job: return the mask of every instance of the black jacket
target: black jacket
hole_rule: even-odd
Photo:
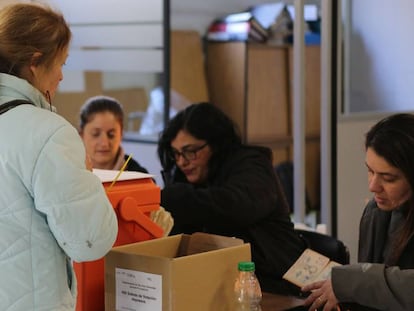
[[[126,167],[125,170],[130,171],[135,171],[144,173],[148,173],[147,169],[141,166],[137,161],[132,158],[131,158]],[[125,161],[128,159],[129,155],[124,155],[124,159]]]
[[[238,237],[251,244],[252,252],[252,259],[256,265],[256,273],[264,291],[284,293],[297,293],[297,289],[280,278],[301,254],[305,247],[302,241],[293,229],[293,224],[290,219],[285,199],[281,197],[281,189],[268,154],[269,150],[259,147],[247,147],[242,147],[227,155],[217,166],[214,170],[210,170],[209,180],[206,185],[198,186],[186,182],[179,170],[172,174],[161,193],[161,205],[172,214],[175,223],[172,234],[181,233],[191,233],[199,231],[227,236]]]

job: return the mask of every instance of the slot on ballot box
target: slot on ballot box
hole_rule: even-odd
[[[160,187],[156,185],[153,180],[152,175],[138,172],[124,171],[120,176],[118,171],[93,169],[93,172],[100,178],[102,182],[109,200],[113,207],[118,219],[118,234],[114,246],[117,246],[159,238],[164,235],[163,229],[151,220],[150,216],[151,212],[156,211],[160,208]],[[78,263],[74,261],[74,267],[77,279],[78,289],[78,293],[76,311],[103,311],[105,298],[104,289],[104,258],[98,260],[94,261]],[[117,175],[120,177],[114,184],[113,181]]]

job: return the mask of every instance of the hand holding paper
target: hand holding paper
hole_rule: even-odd
[[[158,210],[151,212],[150,219],[154,222],[164,230],[164,236],[168,236],[171,231],[172,227],[173,227],[174,221],[170,213],[160,206]]]
[[[317,281],[324,280],[330,277],[332,267],[340,265],[338,262],[332,261],[327,257],[317,252],[310,249],[306,249],[293,265],[289,269],[283,276],[283,278],[292,283],[300,287],[310,284]]]

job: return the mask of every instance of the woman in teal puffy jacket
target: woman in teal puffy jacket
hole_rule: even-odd
[[[63,79],[62,67],[66,61],[71,34],[68,26],[63,17],[46,6],[23,3],[17,3],[0,9],[0,112],[0,177],[0,310],[17,310],[70,311],[75,310],[76,296],[76,280],[72,267],[72,261],[87,261],[101,258],[111,249],[117,234],[117,220],[113,209],[98,178],[86,167],[84,146],[75,128],[55,113],[51,103],[59,83]]]

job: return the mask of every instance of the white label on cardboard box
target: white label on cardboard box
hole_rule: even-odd
[[[123,311],[162,311],[162,276],[157,274],[153,274],[126,269],[117,268],[115,269],[116,277],[116,310]]]

